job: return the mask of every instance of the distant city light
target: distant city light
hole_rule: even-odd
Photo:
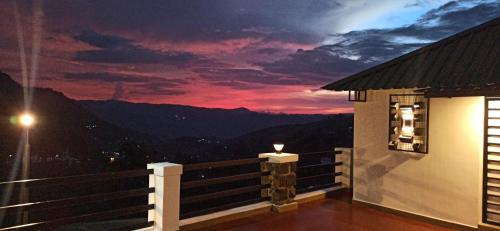
[[[28,128],[32,126],[35,122],[35,119],[33,115],[29,113],[25,113],[19,116],[19,122],[23,127],[27,127]]]

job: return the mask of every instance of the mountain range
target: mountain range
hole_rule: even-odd
[[[100,119],[92,113],[82,107],[77,101],[67,98],[61,93],[50,89],[40,88],[35,88],[30,111],[36,118],[36,123],[30,131],[30,143],[37,155],[44,156],[53,156],[57,154],[68,153],[72,153],[76,154],[81,158],[94,158],[105,149],[112,149],[120,140],[129,139],[135,139],[143,141],[151,140],[147,134],[143,134],[116,126]],[[23,87],[12,79],[6,74],[0,72],[0,160],[7,155],[15,154],[22,134],[22,129],[15,124],[15,117],[24,111],[24,102]]]
[[[274,114],[254,112],[244,108],[230,109],[203,108],[179,105],[161,105],[115,101],[78,101],[67,97],[61,93],[47,88],[35,88],[31,111],[36,116],[37,124],[30,130],[31,156],[42,159],[38,167],[33,168],[37,176],[59,175],[81,173],[106,169],[119,169],[142,168],[147,162],[167,161],[185,163],[254,157],[257,153],[272,151],[272,142],[279,140],[286,143],[285,151],[301,152],[331,150],[336,146],[352,146],[352,115],[300,115]],[[4,162],[6,171],[18,150],[19,141],[22,135],[22,129],[13,123],[13,118],[22,112],[24,103],[23,87],[6,74],[0,72],[0,167]],[[67,156],[83,161],[78,168],[61,163],[59,169],[53,169],[56,163],[47,161],[58,156]],[[115,158],[117,163],[109,165],[110,158]]]
[[[110,100],[108,101],[78,101],[82,106],[96,115],[105,121],[119,126],[125,128],[134,130],[157,137],[164,140],[182,137],[217,137],[223,139],[234,138],[258,130],[275,126],[294,124],[303,124],[318,121],[329,117],[325,115],[318,115],[276,114],[262,113],[251,111],[245,108],[229,109],[206,108],[168,104],[159,104],[133,103],[121,101]]]

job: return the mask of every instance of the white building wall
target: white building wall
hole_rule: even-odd
[[[355,102],[354,133],[354,200],[361,201],[450,222],[476,227],[481,218],[481,201],[484,112],[484,97],[430,98],[429,124],[429,154],[417,154],[405,152],[388,150],[388,130],[389,94],[405,93],[401,90],[397,91],[368,91],[368,102]]]

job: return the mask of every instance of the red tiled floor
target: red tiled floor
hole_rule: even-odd
[[[364,230],[387,231],[396,230],[400,231],[433,230],[443,231],[452,229],[442,227],[399,216],[394,215],[356,204],[351,204],[344,200],[334,199],[325,199],[302,204],[297,211],[280,214],[267,214],[246,218],[202,229],[205,231],[300,231],[324,231]]]

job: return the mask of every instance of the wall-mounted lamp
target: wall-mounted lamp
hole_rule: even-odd
[[[423,94],[395,94],[390,95],[389,108],[389,138],[388,147],[390,150],[411,151],[421,153],[427,153],[428,141],[427,136],[428,124],[427,120],[428,114],[428,107],[429,101]]]
[[[281,154],[284,147],[284,144],[282,143],[274,143],[273,146],[277,154]]]
[[[400,110],[402,122],[401,133],[398,139],[402,142],[408,143],[412,143],[413,142],[414,130],[414,114],[413,107],[401,107]]]

